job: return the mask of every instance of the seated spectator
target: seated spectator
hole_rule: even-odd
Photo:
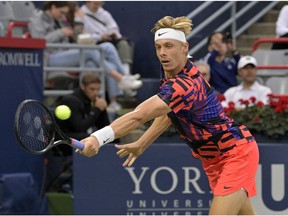
[[[48,43],[69,43],[69,39],[73,38],[74,32],[71,27],[62,26],[63,17],[69,12],[69,4],[65,1],[52,1],[44,3],[43,10],[36,14],[30,19],[29,26],[30,33],[33,38],[45,38]],[[113,45],[109,43],[102,43],[100,47],[104,54],[104,69],[106,74],[114,78],[118,83],[119,88],[124,90],[127,89],[139,89],[142,85],[142,81],[138,80],[140,75],[133,76],[127,75],[122,75],[119,71],[121,67],[118,65],[121,61]],[[67,50],[62,50],[58,51],[46,50],[48,65],[56,67],[71,67],[80,65],[80,49],[69,49]],[[98,67],[101,65],[101,54],[99,50],[88,49],[84,51],[85,66]]]
[[[60,120],[55,118],[61,129],[67,136],[75,138],[80,140],[86,137],[90,134],[89,130],[95,130],[95,128],[101,128],[105,126],[109,125],[110,121],[107,112],[107,104],[106,100],[100,97],[99,94],[101,87],[101,81],[97,75],[93,72],[87,72],[81,74],[80,81],[80,88],[75,89],[71,95],[62,96],[57,103],[57,105],[67,105],[71,110],[71,117],[66,120]],[[68,146],[60,146],[64,148],[71,154],[71,148]]]
[[[99,97],[99,92],[101,88],[101,81],[95,72],[87,72],[80,75],[80,88],[75,89],[73,93],[69,95],[63,96],[57,101],[56,105],[67,105],[71,110],[71,115],[69,119],[65,120],[60,120],[55,115],[55,119],[62,131],[68,136],[80,140],[89,135],[96,128],[100,129],[110,124],[109,118],[106,110],[107,106],[105,99]],[[47,174],[46,187],[48,191],[68,192],[72,190],[73,170],[73,159],[72,154],[73,148],[67,145],[58,145],[46,154],[49,161],[47,169]]]
[[[209,64],[205,63],[207,62],[201,61],[198,61],[194,62],[194,63],[204,78],[208,83],[210,80],[210,68]]]
[[[121,35],[119,27],[117,23],[113,17],[110,12],[109,12],[103,8],[104,2],[102,1],[87,1],[81,8],[85,15],[84,18],[84,33],[90,33],[93,38],[99,43],[105,42],[109,42],[113,43],[116,47],[118,51],[120,57],[126,69],[126,74],[130,74],[130,67],[133,61],[133,49],[128,39]]]
[[[241,100],[248,100],[252,97],[256,98],[257,103],[258,102],[262,101],[265,105],[269,103],[269,99],[268,94],[271,94],[271,89],[258,83],[257,78],[257,62],[255,58],[251,56],[242,56],[238,63],[238,71],[239,75],[242,79],[242,83],[237,86],[229,88],[224,94],[225,100],[221,102],[223,107],[228,107],[228,102],[232,102],[236,105],[235,106],[236,109],[243,108],[246,106],[239,101]]]
[[[276,24],[276,34],[278,38],[288,38],[288,5],[284,5],[281,10],[277,19]],[[273,43],[272,49],[288,49],[288,42],[286,43]]]
[[[74,43],[91,43],[91,41],[86,41],[84,36],[84,42],[80,40],[78,36],[83,34],[84,25],[83,22],[84,13],[80,9],[78,3],[74,1],[69,2],[69,12],[66,14],[65,21],[66,26],[70,26],[74,31],[75,35],[71,42]],[[116,113],[123,107],[117,102],[117,97],[125,95],[132,97],[136,95],[136,91],[131,90],[127,88],[124,92],[117,86],[117,81],[110,76],[106,76],[106,86],[107,86],[106,90],[108,94],[107,95],[109,98],[109,105],[106,110],[110,113]],[[105,47],[108,42],[103,44],[99,44],[100,48],[103,46],[103,52],[104,50],[108,60],[115,65],[118,71],[124,76],[125,70],[121,62],[117,52],[115,48],[110,46],[109,49],[105,49]],[[93,67],[93,64],[90,66]]]
[[[210,83],[212,87],[214,87],[215,91],[222,94],[229,88],[238,85],[237,74],[237,64],[240,58],[240,55],[237,50],[236,46],[231,37],[228,33],[227,35],[221,32],[215,32],[208,36],[208,53],[202,60],[206,61],[210,65],[211,73]],[[226,57],[229,55],[228,51],[231,51],[233,56],[232,58]]]

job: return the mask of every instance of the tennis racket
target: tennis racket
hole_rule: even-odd
[[[15,118],[14,127],[17,140],[20,145],[26,150],[31,153],[36,154],[41,154],[46,152],[57,145],[64,144],[70,145],[71,147],[83,150],[85,145],[79,141],[75,139],[70,138],[63,133],[55,121],[54,117],[45,105],[36,100],[29,99],[23,101],[18,107],[16,111]]]

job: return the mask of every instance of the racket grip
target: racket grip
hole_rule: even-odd
[[[75,139],[71,138],[71,144],[73,148],[76,148],[82,150],[84,149],[85,145],[81,142]]]

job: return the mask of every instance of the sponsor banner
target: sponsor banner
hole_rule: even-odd
[[[16,109],[23,100],[28,99],[35,99],[43,102],[43,50],[43,42],[38,46],[38,40],[33,44],[36,46],[31,48],[33,39],[9,38],[0,38],[0,76],[1,84],[0,99],[1,103],[0,110],[1,115],[0,128],[0,144],[2,151],[0,151],[0,172],[5,179],[1,181],[0,198],[1,205],[0,214],[40,214],[49,212],[40,208],[44,207],[37,204],[35,209],[31,208],[32,202],[31,193],[40,192],[42,185],[44,169],[44,155],[32,156],[19,146],[16,139],[14,129],[14,122]],[[19,184],[15,184],[22,181],[26,179],[28,185],[28,179],[33,181],[33,186],[31,181],[29,185],[36,191],[26,189],[24,184],[21,189]],[[25,201],[20,205],[16,202],[25,197],[27,202],[30,202],[31,205],[26,205]],[[9,189],[7,185],[11,186],[19,196],[15,196],[12,192],[8,193]],[[32,180],[26,176],[22,176],[23,173],[29,173],[26,175],[31,175]],[[19,48],[19,40],[25,47]]]
[[[288,151],[288,144],[279,144],[274,143],[270,144],[263,144],[259,145],[260,155],[260,163],[257,174],[257,189],[258,195],[252,198],[253,204],[258,214],[275,214],[288,215],[288,161],[287,157]]]
[[[1,50],[0,51],[0,66],[13,66],[20,67],[18,66],[31,67],[42,67],[42,54],[41,50],[37,52],[29,50],[24,50],[18,49],[16,52],[15,49],[3,49]],[[42,68],[39,69],[42,71]]]
[[[137,160],[133,167],[128,168],[124,168],[120,165],[125,161],[116,155],[117,149],[112,145],[104,146],[96,157],[86,158],[78,154],[74,154],[74,214],[98,214],[137,215],[141,214],[154,215],[182,215],[186,214],[201,215],[207,215],[210,207],[212,196],[208,183],[207,178],[201,166],[201,161],[193,158],[189,149],[185,144],[180,143],[178,144],[154,144],[141,156]],[[257,177],[258,187],[258,196],[252,199],[258,214],[288,214],[287,192],[288,178],[285,179],[285,172],[287,175],[288,161],[284,158],[287,153],[287,146],[275,144],[271,145],[260,145],[260,165]],[[271,159],[271,155],[277,155],[277,159],[275,158]]]

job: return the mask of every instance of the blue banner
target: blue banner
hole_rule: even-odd
[[[42,185],[45,165],[43,155],[32,155],[25,151],[17,142],[14,131],[14,121],[16,109],[21,102],[26,99],[34,99],[42,101],[43,99],[43,48],[28,48],[34,44],[32,44],[33,39],[27,40],[23,39],[5,38],[0,38],[0,44],[2,48],[0,50],[0,76],[1,84],[0,99],[1,103],[0,110],[0,144],[1,148],[0,155],[0,174],[15,174],[16,179],[13,183],[21,180],[16,178],[24,173],[30,173],[35,183],[33,185],[35,190],[39,193]],[[6,204],[5,207],[0,209],[0,213],[7,214],[27,213],[32,214],[39,214],[43,210],[40,210],[41,206],[38,205],[36,210],[30,207],[31,201],[28,199],[21,199],[23,205],[13,205],[13,202]],[[18,187],[21,184],[16,184],[12,187],[19,193],[7,193],[4,197],[0,198],[0,203],[10,199],[16,201],[25,196],[24,192]],[[9,41],[11,48],[3,48],[6,41]],[[20,41],[26,46],[27,48],[18,48],[19,42]],[[2,182],[4,186],[1,191],[3,193],[7,190],[6,185]],[[15,39],[18,43],[13,44]],[[15,194],[20,195],[15,198]],[[7,194],[11,194],[10,198]]]
[[[154,144],[141,156],[137,160],[133,167],[129,168],[124,168],[120,165],[125,161],[119,158],[116,154],[117,149],[112,145],[103,147],[97,156],[90,158],[86,158],[80,155],[74,155],[74,214],[98,214],[137,215],[141,214],[154,215],[170,215],[175,214],[179,215],[192,214],[207,215],[210,207],[212,196],[205,173],[204,173],[201,165],[201,161],[193,158],[188,147],[184,144],[180,143],[178,144]],[[288,177],[288,163],[287,156],[288,146],[284,144],[273,144],[269,145],[259,145],[260,151],[260,164],[257,177],[258,189],[258,194],[253,200],[254,205],[258,214],[288,214]]]
[[[74,204],[75,214],[127,214],[131,215],[148,214],[207,214],[211,200],[211,195],[206,176],[203,174],[200,161],[193,159],[189,149],[183,144],[168,145],[162,144],[155,144],[150,148],[136,162],[135,167],[127,168],[122,167],[123,160],[119,159],[115,154],[117,149],[112,146],[108,146],[102,149],[98,156],[89,159],[76,155],[74,159]]]

